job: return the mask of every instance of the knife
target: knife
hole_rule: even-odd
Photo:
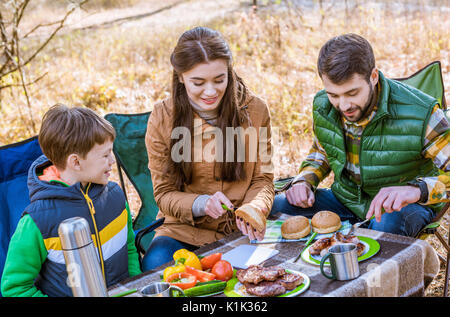
[[[348,234],[346,235],[352,235],[356,229],[357,229],[362,225],[375,218],[375,214],[370,218],[366,219],[360,222],[353,224]],[[383,208],[382,207],[381,214],[383,214],[385,213],[385,209]]]
[[[305,245],[299,254],[296,258],[293,263],[296,263],[301,256],[302,254],[306,249],[312,242],[316,236],[317,234],[317,232],[313,232],[313,233],[306,243]]]

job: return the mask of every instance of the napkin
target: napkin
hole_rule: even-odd
[[[241,245],[223,254],[222,259],[228,261],[233,267],[238,268],[247,269],[251,265],[257,265],[263,262],[279,253],[280,251],[269,248],[259,246],[247,245]]]

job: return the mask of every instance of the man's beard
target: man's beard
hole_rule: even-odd
[[[370,92],[367,100],[364,107],[362,108],[359,106],[357,106],[353,109],[359,109],[360,113],[361,113],[360,116],[352,120],[345,116],[341,110],[339,110],[342,116],[343,116],[348,120],[352,122],[356,122],[367,116],[368,112],[371,107],[371,105],[374,95],[374,88],[369,83],[370,91]]]

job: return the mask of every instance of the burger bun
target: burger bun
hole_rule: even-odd
[[[257,208],[249,204],[245,204],[238,208],[235,212],[236,217],[240,217],[241,218],[246,222],[247,222],[255,229],[259,232],[261,232],[265,230],[266,224],[266,218],[264,214]]]
[[[311,220],[312,229],[316,232],[322,234],[334,232],[340,229],[341,225],[341,221],[339,216],[333,212],[324,210],[316,213]]]
[[[284,221],[281,227],[281,234],[284,239],[299,239],[304,237],[311,233],[311,227],[308,218],[301,216],[293,216]]]

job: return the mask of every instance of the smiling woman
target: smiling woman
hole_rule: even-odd
[[[156,235],[143,260],[143,270],[151,269],[171,260],[171,254],[181,248],[192,250],[199,246],[215,241],[234,231],[239,230],[251,239],[263,239],[265,228],[257,230],[249,223],[245,222],[230,211],[224,209],[223,205],[232,211],[234,207],[250,206],[265,220],[274,198],[273,181],[273,170],[271,162],[271,131],[269,111],[265,102],[251,93],[232,67],[232,56],[228,45],[219,32],[203,27],[197,27],[182,34],[170,58],[173,69],[171,97],[156,104],[148,122],[146,143],[156,202],[161,210],[156,218],[165,217],[165,223],[156,230]],[[196,155],[203,149],[207,149],[211,156]],[[245,131],[241,136],[229,131]],[[260,131],[254,136],[251,131]],[[225,156],[226,160],[218,159]]]
[[[228,81],[228,69],[227,62],[222,59],[212,61],[198,64],[195,67],[181,75],[180,82],[184,84],[186,89],[186,92],[195,110],[199,112],[208,111],[213,111],[217,113],[219,103],[220,103],[227,87]]]

